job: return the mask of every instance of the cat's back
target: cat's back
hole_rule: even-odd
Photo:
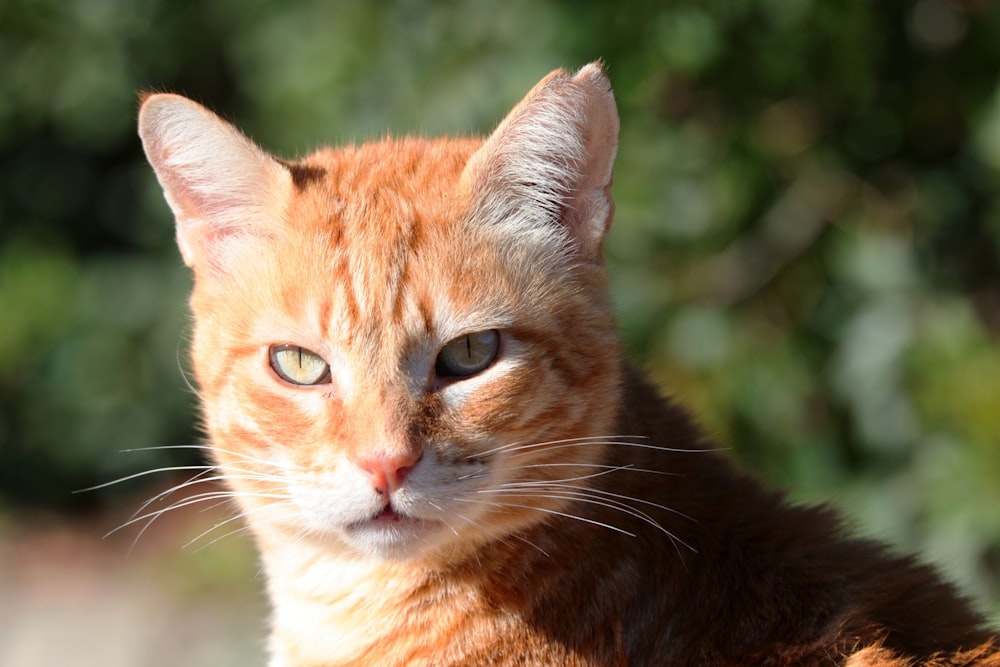
[[[595,485],[603,499],[628,503],[628,509],[598,506],[593,516],[637,535],[604,536],[615,569],[640,572],[622,618],[624,643],[635,664],[711,665],[715,664],[1000,665],[1000,655],[990,652],[992,635],[982,629],[983,621],[950,584],[943,582],[933,569],[908,558],[895,557],[879,544],[849,536],[835,512],[825,507],[798,507],[787,504],[783,495],[766,489],[726,460],[684,409],[665,399],[635,371],[627,371],[619,432],[642,434],[611,447],[607,464],[622,471],[603,476]],[[953,651],[954,657],[932,658],[943,651]],[[847,662],[862,647],[869,647]]]

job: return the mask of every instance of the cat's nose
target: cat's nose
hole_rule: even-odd
[[[370,455],[356,462],[359,467],[370,475],[370,480],[374,489],[381,495],[386,495],[399,488],[422,457],[422,452],[409,452],[398,454]]]

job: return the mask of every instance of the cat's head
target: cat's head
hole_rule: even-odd
[[[609,191],[619,122],[609,82],[600,67],[592,64],[571,75],[557,70],[540,82],[487,139],[391,140],[321,151],[293,164],[271,157],[214,114],[184,97],[157,94],[144,99],[139,122],[143,144],[175,215],[179,248],[195,275],[193,360],[213,455],[258,536],[320,540],[365,554],[394,557],[448,553],[509,534],[554,515],[599,468],[606,437],[614,432],[622,370],[600,249],[614,210]]]

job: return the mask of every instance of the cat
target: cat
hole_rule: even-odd
[[[601,249],[615,210],[610,190],[620,122],[609,80],[599,62],[571,73],[555,70],[534,87],[486,139],[393,138],[318,152],[296,162],[274,158],[212,112],[180,95],[145,95],[138,118],[142,144],[172,210],[182,259],[194,271],[192,359],[212,455],[260,549],[272,608],[271,667],[446,665],[999,665],[1000,642],[956,591],[927,567],[848,534],[829,508],[792,506],[729,463],[683,409],[663,397],[622,357]]]

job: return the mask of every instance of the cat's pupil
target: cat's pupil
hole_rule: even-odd
[[[439,377],[450,378],[460,378],[469,377],[478,373],[489,367],[497,357],[499,351],[500,335],[496,329],[473,333],[461,336],[447,343],[439,353],[436,364],[436,372]]]

